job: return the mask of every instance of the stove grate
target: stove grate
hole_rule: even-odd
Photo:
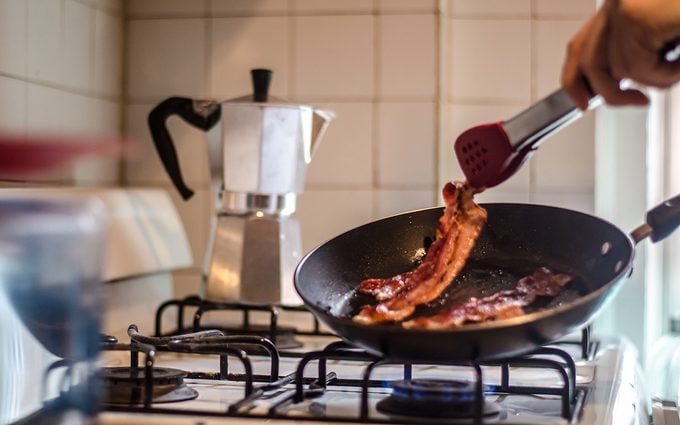
[[[140,369],[139,353],[144,354],[144,401],[142,406],[105,406],[108,411],[120,411],[204,415],[212,417],[212,413],[197,411],[180,411],[155,406],[152,400],[155,357],[158,351],[184,352],[219,355],[219,371],[215,373],[207,372],[187,372],[187,378],[220,380],[244,382],[244,394],[242,399],[232,404],[221,416],[268,418],[280,418],[286,416],[281,410],[286,406],[322,396],[329,386],[355,387],[361,390],[357,417],[324,417],[328,422],[345,422],[358,421],[372,423],[385,423],[382,419],[369,417],[369,388],[385,387],[385,381],[371,378],[373,373],[378,367],[403,363],[403,381],[413,380],[413,364],[377,357],[341,341],[334,342],[321,350],[304,353],[288,353],[277,349],[273,342],[265,337],[236,335],[226,336],[221,330],[207,330],[185,334],[176,334],[150,337],[140,334],[135,324],[129,326],[130,344],[121,344],[108,338],[102,341],[103,350],[126,350],[130,352],[130,369]],[[540,348],[526,355],[494,362],[472,362],[465,364],[450,362],[435,363],[444,366],[468,366],[473,373],[474,402],[473,409],[475,421],[480,422],[485,411],[484,402],[485,394],[526,394],[559,396],[561,401],[561,416],[571,422],[579,415],[587,390],[576,386],[576,368],[572,355],[563,349],[553,346]],[[552,369],[561,377],[562,385],[558,387],[529,386],[513,384],[512,367]],[[327,360],[336,360],[367,363],[360,378],[339,378],[335,372],[327,370]],[[250,407],[269,393],[280,389],[287,389],[287,393],[273,404],[266,415],[250,413]],[[265,353],[271,358],[269,375],[253,375],[249,352],[258,354]],[[589,328],[585,328],[580,341],[572,342],[560,342],[556,344],[580,345],[581,356],[592,360],[597,343],[591,341]],[[483,387],[482,366],[500,367],[501,376],[500,385]],[[284,376],[279,376],[280,357],[300,357],[296,372]],[[245,373],[229,373],[228,357],[236,357],[243,366]],[[305,376],[305,369],[312,361],[317,361],[316,377]],[[390,418],[390,423],[409,423],[398,419]],[[160,328],[157,322],[156,332],[160,335]],[[174,305],[174,299],[165,305]]]

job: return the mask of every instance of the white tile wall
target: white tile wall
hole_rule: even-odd
[[[270,68],[274,73],[270,89],[270,95],[285,98],[289,98],[289,65],[290,57],[289,38],[291,23],[289,17],[255,17],[251,18],[232,18],[216,19],[212,20],[210,63],[210,93],[213,98],[224,100],[252,93],[250,70],[256,68]]]
[[[303,250],[306,252],[322,242],[347,230],[365,223],[374,218],[373,203],[375,192],[371,190],[308,190],[297,199],[299,208],[296,217],[300,221],[303,240]]]
[[[448,0],[448,4],[450,16],[460,18],[478,18],[482,17],[507,18],[515,18],[528,19],[531,15],[531,0]]]
[[[62,110],[64,92],[58,89],[29,83],[27,93],[27,109],[28,113],[26,117],[27,131],[34,134],[50,131],[63,131],[63,125],[62,120],[63,108]]]
[[[438,9],[438,0],[377,0],[377,10],[382,13],[436,13]]]
[[[93,134],[101,128],[98,100],[79,94],[66,92],[62,92],[59,97],[60,107],[52,109],[53,112],[58,112],[58,116],[59,125],[59,129],[69,133],[75,133],[79,132]],[[37,96],[41,96],[38,92]]]
[[[127,97],[141,104],[145,100],[159,101],[172,95],[195,97],[203,97],[207,95],[205,74],[206,58],[206,21],[201,19],[159,19],[157,20],[130,20],[128,26],[127,61],[126,75],[127,83]]]
[[[27,65],[27,39],[28,9],[26,0],[0,0],[0,53],[0,71],[9,73],[22,75],[26,73]]]
[[[594,196],[592,192],[584,192],[580,193],[576,192],[538,192],[532,196],[531,203],[549,205],[578,211],[593,215],[595,213],[594,204]]]
[[[312,99],[372,99],[374,92],[374,18],[368,14],[358,16],[329,16],[295,17],[293,68],[294,95],[299,98]]]
[[[126,13],[129,18],[144,18],[149,17],[153,18],[166,17],[204,17],[208,9],[208,0],[126,0]]]
[[[535,15],[539,18],[584,18],[590,16],[595,10],[595,6],[596,2],[592,0],[571,0],[567,1],[561,0],[535,0]]]
[[[382,189],[377,191],[377,195],[376,203],[377,207],[375,215],[378,217],[384,217],[400,213],[407,211],[430,207],[441,204],[441,197],[439,191],[429,190],[394,190]]]
[[[290,9],[292,0],[210,0],[210,12],[213,17],[232,16],[251,16],[274,15],[283,15],[288,13]]]
[[[89,90],[92,84],[93,72],[93,64],[94,30],[95,18],[93,9],[84,4],[73,1],[66,1],[64,7],[63,57],[60,61],[63,65],[63,75],[62,82],[69,87],[84,91]]]
[[[534,26],[536,44],[535,79],[535,87],[534,98],[537,99],[545,96],[559,87],[562,64],[564,60],[566,52],[566,46],[571,37],[577,32],[583,21],[565,20],[567,21],[544,20],[546,21],[535,21]]]
[[[440,188],[445,180],[461,177],[451,146],[456,135],[470,126],[508,118],[557,85],[565,41],[576,29],[595,1],[558,2],[547,0],[256,0],[207,0],[191,5],[174,1],[159,11],[159,3],[148,1],[129,9],[128,93],[131,99],[126,111],[128,134],[138,135],[146,152],[126,166],[126,180],[170,187],[146,135],[145,109],[172,92],[225,99],[252,92],[248,69],[266,66],[274,70],[272,94],[290,101],[314,104],[336,110],[337,116],[308,168],[306,192],[299,197],[297,217],[302,225],[305,251],[332,235],[380,216],[440,203]],[[480,195],[480,201],[543,201],[562,193],[564,202],[587,208],[592,185],[592,154],[592,126],[585,122],[548,142],[535,159],[503,185]],[[207,188],[206,158],[195,158],[200,137],[172,122],[178,140],[183,170],[201,188]],[[195,250],[202,248],[206,229],[195,226],[198,219],[183,211]],[[580,176],[568,178],[569,167],[554,164],[566,155],[583,159],[574,171]],[[198,269],[181,278],[192,281]],[[187,43],[195,47],[193,52],[186,52]],[[180,55],[183,63],[172,65]],[[565,139],[579,139],[570,145]]]
[[[374,0],[292,0],[293,4],[293,9],[296,14],[330,14],[328,13],[341,14],[357,13],[370,14],[374,9]]]
[[[440,140],[439,161],[439,184],[451,177],[460,178],[461,174],[450,145],[462,131],[475,125],[507,119],[523,108],[559,87],[559,79],[567,41],[578,29],[584,20],[594,9],[595,2],[591,0],[568,2],[544,0],[450,0],[447,4],[449,8],[449,31],[443,42],[443,47],[450,54],[445,59],[442,86],[447,88],[449,105],[442,116],[444,121],[441,125],[444,140]],[[592,204],[594,172],[594,129],[592,121],[586,119],[564,130],[545,143],[528,163],[510,180],[478,196],[481,201],[545,202],[554,200],[562,194],[560,205],[587,210]]]
[[[485,203],[532,203],[530,202],[539,203],[533,200],[529,191],[525,190],[518,190],[495,188],[493,188],[475,196],[475,198],[478,202]]]
[[[592,193],[594,188],[595,152],[594,138],[595,126],[595,113],[588,113],[582,118],[556,134],[545,140],[534,156],[533,160],[536,172],[535,181],[535,189],[537,193],[544,192]]]
[[[27,84],[22,81],[6,77],[0,76],[0,100],[5,98],[5,101],[0,101],[0,129],[13,132],[23,132],[26,127],[26,115],[25,115],[27,100]],[[6,100],[11,99],[11,101]]]
[[[62,97],[62,130],[71,134],[104,135],[118,134],[120,130],[120,119],[121,107],[117,102],[69,93],[64,93]],[[74,184],[81,186],[116,185],[119,181],[119,161],[115,158],[102,158],[93,157],[84,159],[74,164],[71,173]],[[96,143],[96,138],[91,141]]]
[[[123,58],[122,46],[123,26],[121,0],[20,0],[0,0],[0,131],[27,131],[29,135],[47,132],[63,132],[85,134],[119,134],[121,129],[122,68]],[[117,184],[119,163],[114,159],[80,162],[70,167],[34,177],[42,185],[47,183],[76,185]]]
[[[450,55],[451,67],[450,100],[462,101],[486,100],[492,102],[528,102],[531,97],[531,20],[462,20],[454,19],[451,23]]]
[[[411,188],[429,188],[433,186],[435,179],[436,162],[435,157],[436,148],[435,127],[435,103],[380,103],[378,107],[378,159],[378,183],[385,186]]]
[[[392,98],[407,98],[412,97],[429,100],[435,98],[436,87],[437,47],[437,23],[436,16],[432,14],[426,15],[384,15],[378,17],[378,60],[380,65],[378,72],[378,93],[381,99]]]
[[[194,196],[188,200],[183,200],[173,185],[164,187],[170,195],[183,223],[184,223],[192,253],[194,262],[193,267],[200,268],[203,266],[203,261],[208,241],[208,232],[210,228],[210,221],[214,214],[214,204],[212,192],[206,187],[200,188],[196,186]]]
[[[28,42],[28,76],[35,79],[58,84],[62,79],[62,46],[64,11],[64,0],[28,0],[28,28],[27,32]]]
[[[119,97],[122,89],[123,69],[122,65],[123,41],[123,18],[119,15],[112,15],[101,10],[96,10],[94,23],[95,31],[94,43],[95,43],[93,66],[94,70],[91,89],[98,94],[113,98]],[[113,52],[119,52],[119,54],[111,53]]]
[[[123,0],[90,0],[91,4],[95,5],[98,10],[102,10],[108,12],[112,14],[120,15],[123,10]]]
[[[321,105],[333,111],[337,114],[336,120],[332,122],[325,135],[315,150],[307,175],[308,187],[316,187],[326,185],[333,185],[363,187],[370,187],[373,179],[373,146],[372,142],[373,132],[373,103],[331,103]]]

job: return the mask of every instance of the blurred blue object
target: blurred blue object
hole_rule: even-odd
[[[78,423],[77,418],[91,415],[97,410],[99,389],[95,377],[102,307],[100,292],[105,224],[103,208],[98,201],[80,196],[38,199],[23,197],[0,200],[0,362],[3,366],[3,373],[0,377],[0,424],[18,422],[33,423],[47,413],[59,424],[58,417],[68,418],[68,423]]]

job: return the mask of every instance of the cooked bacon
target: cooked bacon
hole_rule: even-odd
[[[524,314],[523,308],[533,303],[537,297],[556,297],[565,285],[571,281],[571,277],[565,274],[555,274],[547,268],[541,267],[531,275],[520,279],[514,289],[503,291],[482,299],[472,298],[462,304],[457,304],[433,316],[417,318],[403,323],[404,328],[439,329],[446,329],[459,327],[466,323],[505,319],[520,316]]]
[[[393,321],[400,321],[411,315],[417,306],[433,301],[449,286],[462,269],[487,218],[486,211],[473,202],[474,189],[461,181],[446,184],[443,190],[443,196],[445,203],[445,210],[439,222],[436,239],[430,247],[422,263],[414,270],[387,279],[367,279],[360,283],[359,292],[375,296],[380,303],[373,306],[366,306],[352,319],[356,322],[364,324],[374,324]]]

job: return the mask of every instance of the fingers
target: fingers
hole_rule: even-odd
[[[623,90],[620,86],[620,80],[614,73],[612,69],[612,56],[617,56],[618,45],[612,43],[605,13],[599,13],[593,21],[591,29],[590,36],[586,39],[583,53],[581,57],[581,66],[586,77],[596,93],[600,94],[608,104],[617,106],[628,105],[644,105],[648,103],[647,97],[638,90],[631,89]]]
[[[630,73],[629,77],[637,82],[647,86],[659,88],[669,88],[680,80],[680,62],[675,62],[673,63],[662,63],[650,69],[633,69]]]
[[[580,109],[587,109],[590,98],[594,95],[589,88],[588,83],[595,93],[600,94],[610,105],[644,105],[648,103],[648,99],[641,91],[633,89],[621,89],[620,84],[621,78],[612,71],[612,60],[621,62],[621,55],[611,54],[610,49],[618,49],[618,46],[611,46],[609,31],[605,9],[600,9],[595,15],[588,20],[570,42],[562,73],[562,85]]]
[[[662,49],[651,46],[650,43],[641,43],[638,37],[631,37],[630,30],[626,31],[625,26],[620,24],[611,26],[611,33],[608,38],[609,42],[608,58],[612,76],[617,80],[630,79],[642,85],[660,88],[668,88],[678,81],[680,74],[680,61],[669,62],[662,57]]]
[[[579,108],[583,110],[587,109],[589,100],[592,96],[591,91],[585,76],[581,70],[581,57],[586,39],[592,23],[593,19],[592,17],[570,41],[567,47],[567,55],[563,67],[561,77],[561,84],[565,90]]]

